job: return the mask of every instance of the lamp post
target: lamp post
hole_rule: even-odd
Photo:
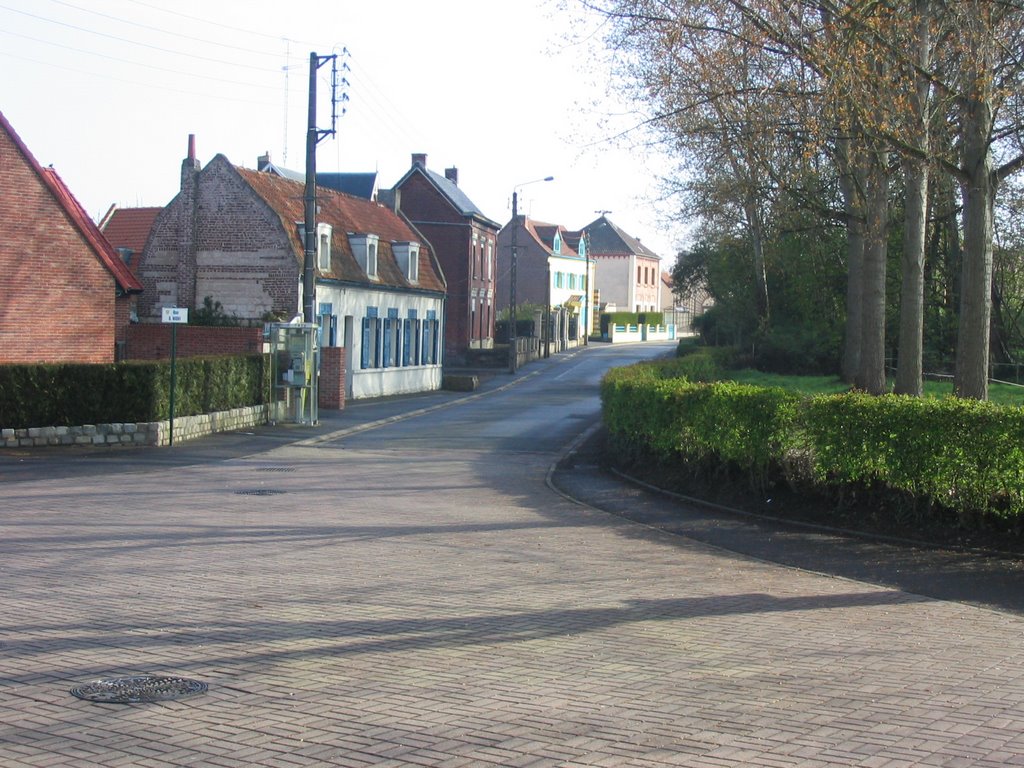
[[[517,288],[517,244],[518,222],[518,189],[529,184],[552,181],[554,177],[549,176],[514,185],[512,197],[512,219],[513,227],[512,232],[510,274],[509,334],[509,370],[511,374],[515,374],[517,369],[517,343],[516,318]]]

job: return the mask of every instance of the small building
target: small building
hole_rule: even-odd
[[[427,168],[427,154],[413,154],[411,168],[392,188],[381,195],[381,200],[390,203],[424,235],[434,248],[446,280],[447,296],[445,343],[445,364],[450,365],[465,364],[469,350],[493,348],[494,343],[497,276],[495,268],[495,250],[499,224],[485,216],[459,186],[458,168],[448,167],[443,176]]]
[[[576,346],[584,341],[593,309],[587,299],[588,287],[593,284],[595,264],[587,258],[586,239],[560,225],[541,222],[520,214],[502,228],[498,236],[498,262],[500,275],[511,274],[514,247],[516,266],[516,305],[537,305],[547,308],[549,316],[549,333],[543,336],[554,343],[554,352]],[[496,304],[500,310],[509,308],[512,292],[501,290]],[[523,318],[517,312],[517,320]]]
[[[236,167],[219,154],[202,169],[195,155],[194,137],[190,137],[188,154],[182,164],[180,192],[157,217],[139,265],[139,273],[147,291],[139,305],[140,322],[158,322],[163,307],[215,308],[242,324],[259,325],[272,320],[289,320],[301,314],[304,252],[304,184],[275,173]],[[325,358],[342,349],[346,369],[344,400],[439,389],[441,382],[441,342],[445,283],[430,246],[406,221],[378,202],[317,187],[315,304],[320,333],[319,345]]]
[[[142,285],[125,265],[54,169],[41,166],[1,112],[0,115],[0,235],[0,364],[81,362],[86,363],[109,363],[115,361],[117,345],[129,321],[131,296],[142,290]]]
[[[595,276],[596,288],[600,291],[601,301],[622,311],[639,312],[660,311],[662,306],[661,297],[661,258],[635,238],[621,230],[604,215],[583,228],[589,237],[591,258],[596,266]]]

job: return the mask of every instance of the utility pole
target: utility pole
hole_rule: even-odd
[[[304,199],[304,249],[303,272],[303,322],[308,323],[316,323],[315,289],[317,237],[316,228],[316,148],[320,141],[335,134],[337,115],[336,107],[338,100],[337,95],[338,81],[337,77],[336,54],[320,57],[314,52],[310,53],[308,120],[306,148],[306,169]],[[332,62],[332,109],[331,128],[326,130],[318,130],[316,115],[317,73],[320,67],[328,61]],[[342,83],[347,84],[347,80],[342,79]]]

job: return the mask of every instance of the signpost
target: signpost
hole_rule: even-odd
[[[162,311],[162,322],[171,324],[171,372],[169,414],[169,446],[173,446],[176,380],[176,333],[178,324],[188,324],[188,308],[164,307]]]

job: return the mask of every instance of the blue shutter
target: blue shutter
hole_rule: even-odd
[[[365,316],[362,320],[361,362],[361,366],[364,370],[369,367],[370,361],[370,318]]]

